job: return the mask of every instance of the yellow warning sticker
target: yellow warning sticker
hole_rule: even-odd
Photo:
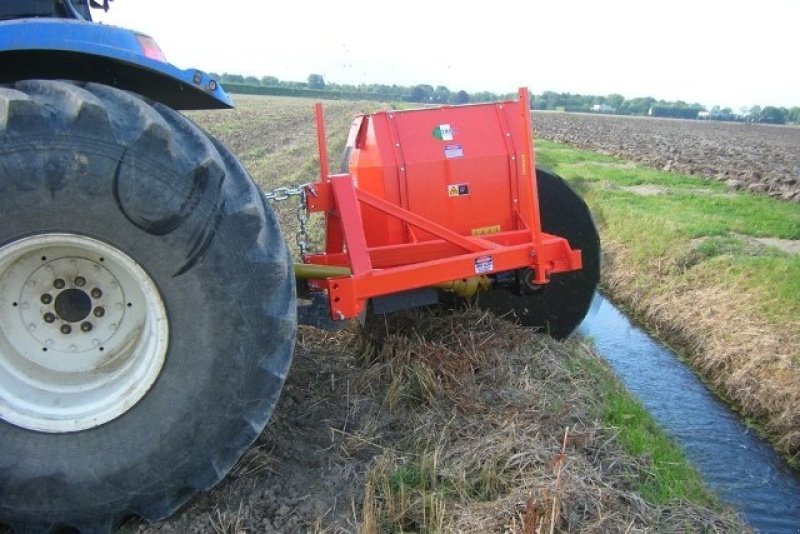
[[[465,196],[469,195],[469,184],[451,184],[447,186],[448,196],[451,197]]]
[[[497,233],[501,232],[501,225],[492,225],[490,226],[480,227],[471,229],[471,236],[477,236],[488,235]]]

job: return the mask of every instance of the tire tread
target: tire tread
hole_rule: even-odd
[[[152,522],[170,515],[197,493],[207,490],[221,480],[264,428],[271,414],[291,360],[295,331],[294,285],[289,254],[275,217],[246,171],[226,148],[181,114],[165,106],[149,102],[137,95],[95,83],[82,84],[65,81],[33,80],[18,82],[12,87],[0,87],[0,145],[39,131],[85,137],[93,144],[122,147],[121,160],[130,151],[146,155],[156,165],[169,167],[174,175],[188,183],[198,179],[199,174],[216,176],[221,182],[223,205],[219,207],[219,225],[230,225],[236,229],[252,273],[251,282],[238,280],[231,283],[246,284],[259,279],[258,291],[272,292],[273,297],[261,306],[264,323],[278,325],[274,346],[264,350],[263,355],[248,377],[242,377],[243,387],[237,394],[243,399],[241,413],[231,413],[224,424],[234,429],[229,442],[215,451],[203,451],[214,455],[190,479],[181,483],[163,482],[159,497],[153,494],[145,504],[132,494],[130,506],[108,511],[109,517],[53,516],[51,526],[67,521],[69,526],[104,532],[134,513]],[[5,517],[0,505],[0,522],[7,521],[22,533],[28,528],[41,532],[52,528],[15,517]],[[197,230],[195,247],[207,246],[208,236]],[[4,187],[0,165],[0,191]],[[12,179],[9,183],[24,187]],[[194,261],[204,261],[201,255]]]

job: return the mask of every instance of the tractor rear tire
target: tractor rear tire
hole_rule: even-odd
[[[135,514],[152,521],[167,517],[196,494],[218,483],[263,430],[278,398],[292,355],[296,328],[294,280],[289,255],[275,218],[247,172],[226,149],[177,111],[105,85],[33,80],[0,87],[0,484],[0,523],[19,531],[47,532],[74,529],[84,532],[107,531]]]

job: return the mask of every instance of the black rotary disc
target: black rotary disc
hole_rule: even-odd
[[[524,290],[520,295],[519,286],[514,284],[507,288],[502,286],[479,294],[477,300],[479,306],[527,326],[538,328],[557,339],[564,339],[574,331],[588,313],[599,279],[600,271],[600,248],[599,237],[590,212],[582,198],[561,178],[554,174],[537,168],[537,177],[542,228],[545,232],[566,238],[572,248],[581,250],[583,265],[582,270],[552,275],[550,282],[536,291]]]

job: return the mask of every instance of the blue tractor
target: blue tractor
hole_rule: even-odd
[[[272,411],[289,366],[295,335],[295,285],[289,256],[274,215],[248,174],[225,147],[175,110],[231,107],[231,101],[216,81],[200,70],[181,70],[169,64],[150,36],[91,22],[91,9],[108,8],[108,0],[5,0],[0,3],[0,452],[0,523],[18,532],[107,532],[132,515],[156,521],[169,515],[194,495],[217,483],[261,432]]]

